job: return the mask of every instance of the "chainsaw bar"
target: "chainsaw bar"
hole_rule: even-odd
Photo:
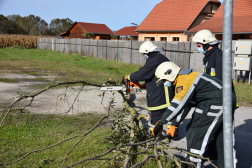
[[[100,87],[100,90],[103,91],[118,91],[123,89],[123,87],[121,86],[109,86],[105,87]]]

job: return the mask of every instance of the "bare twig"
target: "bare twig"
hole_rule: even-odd
[[[178,167],[179,168],[181,168],[181,165],[178,160],[177,157],[176,157],[171,153],[167,150],[165,148],[164,151],[173,159],[174,159],[175,162]]]
[[[181,163],[189,165],[195,167],[193,168],[197,168],[198,167],[191,162],[181,161],[180,160]]]
[[[9,109],[11,109],[16,103],[22,100],[30,97],[33,98],[42,93],[52,88],[62,85],[78,84],[82,83],[84,85],[90,85],[94,86],[101,87],[101,85],[94,84],[83,81],[79,81],[77,82],[65,82],[57,83],[57,84],[46,87],[46,88],[39,91],[31,94],[27,94],[20,97],[10,105],[7,107],[1,110],[1,114],[4,110]],[[2,127],[2,123],[3,123],[7,115],[9,114],[10,110],[7,111],[7,112],[0,123],[0,128]]]
[[[14,161],[3,164],[3,166],[5,166],[19,161],[23,159],[27,156],[33,153],[41,151],[47,149],[51,148],[61,143],[72,139],[78,137],[82,135],[76,135],[72,137],[71,137],[56,143],[50,146],[36,150],[30,152],[25,154],[25,155],[18,159]]]
[[[158,138],[155,142],[154,147],[154,153],[156,157],[156,158],[158,161],[159,167],[162,168],[162,165],[157,151],[157,142]]]
[[[109,113],[112,102],[113,104],[114,99],[114,97],[109,103],[107,113],[107,115],[100,119],[100,120],[95,126],[82,136],[82,137],[72,148],[66,155],[64,159],[61,167],[63,167],[67,157],[72,151],[84,138],[84,137],[94,130],[94,129],[98,127],[99,125],[104,119],[109,117]]]
[[[84,159],[71,165],[64,167],[67,168],[72,167],[84,162],[88,160],[94,160],[101,157],[106,155],[113,151],[114,150],[118,149],[116,148],[112,148],[110,149],[106,152],[102,154],[89,158]]]
[[[111,160],[112,160],[121,154],[121,153],[118,154],[109,159],[105,162],[99,166],[96,168],[98,168],[104,165],[110,161]]]
[[[73,107],[76,100],[80,93],[83,89],[85,86],[84,84],[81,89],[80,89],[73,102],[71,107],[70,107],[66,113],[66,114],[69,113],[69,112]]]
[[[148,159],[152,158],[156,158],[156,159],[158,158],[154,155],[147,155],[144,160],[130,167],[132,168],[136,168],[136,167],[144,164]]]

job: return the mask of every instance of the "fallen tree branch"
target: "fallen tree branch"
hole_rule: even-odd
[[[109,162],[109,161],[114,159],[116,157],[120,155],[121,153],[118,154],[109,159],[105,162],[99,166],[96,168],[98,168],[104,165]]]
[[[136,167],[144,164],[148,159],[152,158],[159,159],[154,155],[149,155],[145,156],[144,160],[143,160],[140,162],[130,167],[131,168],[136,168]]]
[[[46,87],[46,88],[31,94],[27,94],[20,97],[10,105],[9,106],[5,108],[0,111],[1,113],[2,114],[4,110],[10,109],[18,102],[24,99],[31,97],[33,101],[33,98],[42,93],[52,88],[62,85],[78,84],[82,83],[84,85],[90,85],[100,87],[103,85],[99,85],[90,83],[83,81],[79,81],[77,82],[65,82],[57,83],[57,84]],[[9,114],[10,110],[7,111],[7,112],[0,123],[0,128],[2,127],[2,123],[3,123],[7,115]]]
[[[106,155],[113,151],[114,150],[118,149],[116,148],[112,148],[110,149],[106,152],[102,154],[89,158],[84,159],[71,165],[64,167],[67,168],[72,167],[79,164],[84,162],[88,160],[94,160],[101,157]]]
[[[63,167],[67,157],[72,151],[84,138],[84,137],[94,130],[94,129],[98,127],[99,125],[104,119],[109,117],[109,113],[112,102],[113,104],[114,99],[114,97],[109,103],[107,113],[107,115],[100,119],[100,120],[95,126],[82,136],[82,137],[72,148],[66,155],[64,159],[61,167]]]
[[[154,158],[158,161],[159,167],[163,167],[159,157],[161,156],[169,157],[167,155],[168,155],[173,159],[178,167],[181,168],[181,163],[186,164],[192,164],[192,163],[181,161],[168,150],[169,149],[177,150],[179,151],[195,157],[210,161],[209,159],[199,155],[194,154],[182,149],[175,147],[170,147],[158,145],[158,142],[162,139],[156,138],[151,138],[145,141],[140,141],[136,138],[137,131],[139,131],[139,121],[137,118],[137,114],[134,108],[128,106],[129,100],[122,91],[118,91],[121,95],[124,101],[123,103],[127,111],[131,115],[130,124],[130,135],[131,139],[129,144],[121,144],[117,147],[112,148],[101,154],[93,157],[87,158],[66,167],[72,167],[79,164],[89,160],[108,160],[97,167],[101,167],[121,154],[124,154],[125,158],[123,165],[125,168],[129,166],[129,163],[133,164],[132,168],[142,165],[146,163],[148,159]],[[68,113],[73,107],[75,102],[79,96],[81,92],[86,85],[90,85],[94,86],[101,87],[101,85],[91,84],[84,81],[77,82],[64,82],[53,85],[39,91],[31,94],[23,95],[20,97],[10,105],[4,109],[0,111],[2,117],[3,111],[8,110],[0,123],[0,129],[7,115],[8,115],[15,104],[20,101],[27,98],[32,98],[29,104],[25,105],[21,110],[21,111],[32,104],[33,101],[36,96],[50,89],[51,88],[66,84],[67,85],[66,89],[68,89],[69,85],[74,84],[83,84],[82,88],[80,89],[71,106],[66,113]],[[88,131],[84,134],[80,135],[76,135],[56,143],[47,147],[32,151],[26,154],[20,158],[14,161],[7,163],[1,165],[5,166],[19,161],[31,154],[37,152],[51,148],[59,144],[78,137],[82,138],[76,142],[68,152],[65,156],[61,167],[63,167],[67,159],[70,154],[76,147],[87,135],[98,127],[104,119],[109,117],[109,113],[111,105],[114,101],[114,97],[109,103],[107,111],[107,115],[100,119],[95,126]],[[136,156],[140,154],[147,153],[151,146],[153,146],[154,155],[148,155],[140,162],[135,164]],[[115,150],[121,153],[109,158],[101,158],[104,157]],[[145,146],[145,149],[143,151],[137,152],[137,146]],[[159,154],[158,151],[160,148],[163,154]],[[127,146],[127,150],[120,149]],[[115,85],[117,83],[107,82],[111,84]],[[167,154],[166,156],[163,152],[164,149]],[[216,166],[210,162],[215,168]],[[65,97],[66,97],[66,92],[64,93]]]

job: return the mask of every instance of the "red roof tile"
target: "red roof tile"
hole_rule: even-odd
[[[90,32],[96,34],[109,34],[113,35],[114,34],[112,30],[111,32],[111,29],[110,29],[104,24],[91,23],[81,22],[77,22],[80,26],[88,32]]]
[[[233,33],[245,33],[252,32],[252,1],[250,0],[234,0],[233,3]],[[222,33],[223,31],[223,14],[224,2],[212,18],[205,22],[193,28],[186,32],[186,34],[193,34],[203,29],[207,29],[214,33]]]
[[[140,32],[143,31],[177,31],[175,30],[185,31],[191,24],[200,13],[205,6],[210,2],[209,0],[163,0],[163,1],[156,5],[154,8],[144,20],[137,29],[136,31]],[[216,2],[220,2],[216,0],[211,0],[211,1]]]
[[[138,36],[139,33],[135,32],[135,31],[137,27],[138,26],[132,26],[128,27],[125,27],[115,32],[115,35],[122,36],[127,36],[125,35],[130,36]]]

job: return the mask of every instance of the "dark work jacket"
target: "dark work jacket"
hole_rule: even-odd
[[[156,107],[161,105],[166,104],[166,100],[165,95],[164,85],[162,84],[157,87],[156,88],[155,73],[156,69],[160,64],[164,62],[169,61],[169,59],[160,53],[158,52],[154,52],[148,54],[149,57],[146,62],[144,66],[139,69],[139,70],[135,72],[130,75],[130,80],[133,82],[141,81],[145,81],[145,83],[147,94],[147,106],[150,107]],[[169,93],[169,97],[170,101],[173,99],[174,95],[174,90],[173,92],[171,88],[168,88]]]
[[[203,59],[203,65],[205,65],[205,71],[206,72],[202,71],[207,74],[215,77],[221,81],[222,81],[222,50],[219,49],[218,46],[214,46],[211,50],[207,51],[206,52],[205,57]]]
[[[222,50],[219,49],[217,45],[210,49],[212,50],[206,51],[205,57],[203,59],[203,65],[205,65],[205,71],[206,72],[202,71],[207,74],[215,77],[221,81],[222,81]],[[232,91],[235,95],[235,92],[234,87],[232,82]],[[238,105],[238,103],[236,107],[240,107]]]

